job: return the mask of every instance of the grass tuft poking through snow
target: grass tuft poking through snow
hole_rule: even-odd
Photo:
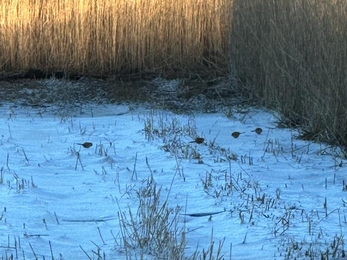
[[[135,213],[130,207],[125,211],[119,207],[119,218],[121,230],[123,246],[126,252],[128,259],[142,259],[147,255],[153,256],[153,259],[180,259],[184,256],[185,240],[185,231],[178,227],[178,218],[181,208],[179,207],[171,208],[168,204],[168,199],[162,201],[161,190],[157,185],[152,174],[146,181],[144,185],[136,193],[138,204],[138,208]]]

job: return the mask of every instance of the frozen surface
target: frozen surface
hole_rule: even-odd
[[[186,254],[190,255],[198,248],[208,248],[212,239],[216,245],[225,238],[223,249],[224,259],[283,259],[290,256],[305,259],[305,251],[317,253],[317,258],[327,249],[339,252],[343,245],[330,245],[335,241],[340,241],[346,230],[346,193],[342,184],[346,174],[345,161],[337,156],[338,151],[324,145],[295,139],[297,132],[287,129],[278,129],[274,115],[262,110],[250,109],[233,113],[232,118],[221,114],[176,115],[165,111],[140,109],[131,109],[126,106],[96,106],[84,110],[80,115],[62,118],[37,110],[7,105],[0,108],[0,161],[1,173],[0,196],[0,255],[4,257],[17,254],[19,259],[51,258],[60,259],[87,259],[86,253],[95,260],[98,249],[108,259],[125,259],[120,230],[119,212],[138,211],[136,192],[152,174],[155,181],[162,189],[163,200],[168,196],[169,207],[182,207],[177,223],[186,229],[187,235]],[[190,143],[197,135],[206,138],[203,144]],[[76,144],[87,141],[94,143],[91,148],[86,149]],[[232,131],[244,132],[236,139],[231,136]],[[260,126],[264,131],[259,135],[251,131]],[[200,216],[210,212],[219,214]]]

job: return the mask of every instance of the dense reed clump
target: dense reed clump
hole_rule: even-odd
[[[135,1],[123,0],[79,0],[75,1],[65,0],[58,1],[52,0],[2,0],[0,6],[0,71],[21,70],[31,68],[38,68],[48,70],[55,69],[94,74],[112,74],[120,72],[129,72],[149,70],[188,69],[192,71],[199,68],[220,69],[226,64],[226,51],[229,45],[229,37],[231,25],[231,10],[232,0],[200,0],[196,1],[178,0],[139,0]]]
[[[170,72],[174,76],[181,76],[180,72],[197,73],[208,72],[212,77],[226,73],[229,64],[232,73],[237,75],[243,84],[247,84],[263,101],[265,105],[276,108],[294,124],[304,126],[306,137],[347,145],[347,93],[345,85],[347,81],[347,2],[342,0],[273,0],[139,0],[135,1],[121,0],[117,1],[105,0],[60,0],[2,0],[0,6],[0,71],[14,71],[37,68],[47,71],[58,70],[83,74],[111,74],[153,71],[158,72]]]
[[[317,138],[321,140],[347,145],[347,93],[346,89],[347,77],[347,18],[347,2],[339,0],[325,0],[321,1],[305,0],[298,0],[294,1],[284,0],[271,1],[267,0],[236,0],[234,4],[234,9],[231,58],[232,67],[236,70],[241,81],[246,82],[263,99],[265,104],[278,109],[295,124],[299,124],[305,127],[309,138]]]

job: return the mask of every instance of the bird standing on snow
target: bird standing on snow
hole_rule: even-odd
[[[77,143],[75,144],[80,145],[84,147],[85,148],[90,148],[93,144],[90,142],[85,142],[83,143]]]
[[[231,136],[235,138],[238,138],[240,135],[241,134],[245,132],[240,133],[242,132],[240,132],[236,131],[232,133]]]
[[[190,143],[194,143],[201,144],[203,143],[205,139],[200,137],[196,137],[198,138],[194,138],[196,139],[190,142]]]
[[[257,133],[259,136],[261,134],[263,130],[261,130],[263,129],[259,127],[257,128],[256,129],[251,132],[253,132]]]

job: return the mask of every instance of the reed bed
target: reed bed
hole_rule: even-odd
[[[0,9],[0,71],[15,71],[36,68],[48,71],[59,70],[82,74],[112,74],[154,71],[159,72],[172,72],[179,76],[180,72],[197,73],[207,72],[214,76],[224,74],[228,69],[261,98],[265,105],[277,109],[290,120],[290,124],[304,126],[306,137],[347,145],[347,93],[345,86],[347,82],[347,2],[342,0],[195,0],[116,0],[59,0],[1,0]]]
[[[304,136],[340,144],[347,145],[347,93],[346,89],[347,77],[347,2],[340,0],[323,0],[319,1],[311,0],[278,0],[274,1],[266,0],[234,0],[234,7],[231,55],[231,65],[238,74],[239,79],[257,93],[267,106],[273,107],[279,110],[289,119],[291,124],[304,126]]]
[[[46,70],[63,70],[81,73],[102,74],[108,74],[149,70],[188,69],[193,70],[201,66],[210,67],[223,67],[226,63],[226,55],[229,44],[229,38],[224,35],[230,35],[232,0],[133,0],[78,0],[74,1],[66,0],[1,0],[0,9],[0,71],[21,70],[31,68],[38,68]]]

